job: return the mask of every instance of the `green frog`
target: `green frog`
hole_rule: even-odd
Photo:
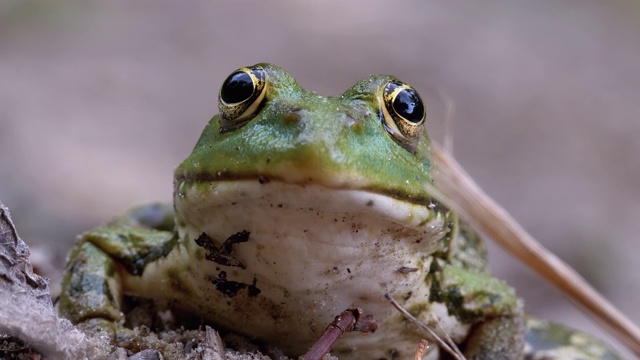
[[[219,92],[219,114],[210,119],[190,156],[174,170],[174,207],[156,204],[136,208],[102,227],[83,234],[69,256],[59,307],[61,313],[75,323],[97,322],[122,329],[124,296],[150,299],[179,314],[276,346],[292,357],[305,353],[335,316],[347,308],[359,307],[376,318],[378,330],[371,335],[346,334],[331,352],[343,359],[404,359],[412,356],[421,338],[431,340],[425,359],[447,357],[426,334],[421,333],[384,299],[387,293],[418,319],[459,344],[467,359],[519,359],[525,356],[564,354],[561,358],[618,358],[602,344],[581,334],[526,320],[523,302],[510,286],[488,274],[485,248],[478,234],[424,189],[426,184],[434,185],[430,141],[425,129],[426,107],[416,89],[392,76],[378,75],[366,77],[338,97],[322,96],[301,87],[288,72],[274,65],[264,63],[238,69],[225,80]]]

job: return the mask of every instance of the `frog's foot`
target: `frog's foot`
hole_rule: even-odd
[[[471,332],[466,341],[464,355],[468,360],[475,359],[523,359],[522,353],[524,346],[524,337],[526,329],[525,322],[525,317],[520,315],[512,316],[501,316],[489,319],[480,323],[473,327]]]
[[[169,253],[178,241],[174,232],[159,230],[164,224],[169,212],[165,207],[149,206],[135,209],[126,216],[104,227],[84,233],[70,253],[63,282],[63,287],[58,306],[59,313],[76,324],[86,322],[99,324],[114,323],[107,328],[119,329],[121,333],[125,333],[123,323],[122,305],[123,299],[123,276],[137,276],[142,274],[146,266]]]
[[[120,281],[114,260],[107,254],[91,242],[81,242],[70,253],[63,285],[63,290],[58,304],[59,313],[76,324],[92,319],[100,319],[115,323],[122,320],[123,316],[120,310],[120,299],[122,298],[120,288]]]
[[[563,326],[529,318],[527,322],[528,330],[526,336],[525,359],[533,359],[594,360],[599,359],[614,360],[620,360],[623,358],[619,355],[603,342],[593,337],[583,333],[569,329]]]
[[[76,247],[70,255],[69,268],[63,285],[64,291],[60,298],[59,305],[59,312],[74,323],[81,330],[89,335],[106,334],[116,345],[130,343],[137,337],[134,331],[123,326],[124,316],[120,310],[120,300],[119,281],[113,259],[90,242],[83,242]]]

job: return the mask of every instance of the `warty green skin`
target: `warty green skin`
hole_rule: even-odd
[[[136,208],[103,227],[83,234],[69,257],[59,307],[62,314],[76,323],[95,322],[123,333],[122,295],[147,298],[220,327],[265,341],[296,357],[306,350],[329,322],[346,307],[361,307],[377,319],[380,331],[367,337],[348,333],[333,352],[348,359],[410,357],[421,338],[429,337],[416,331],[384,299],[384,292],[389,292],[416,317],[432,325],[437,317],[444,329],[459,343],[468,359],[535,359],[539,349],[547,356],[573,354],[582,359],[618,358],[603,345],[590,337],[578,346],[568,338],[585,335],[569,331],[559,334],[538,323],[527,327],[522,303],[511,287],[488,274],[484,247],[477,234],[424,191],[426,183],[433,184],[428,135],[423,134],[414,149],[399,145],[381,123],[381,87],[395,77],[379,75],[366,78],[338,97],[325,97],[301,88],[285,70],[269,64],[259,64],[268,75],[264,104],[249,122],[233,131],[221,132],[219,116],[214,116],[206,126],[191,155],[174,171],[174,206],[153,205]],[[434,347],[424,358],[438,358],[440,353]],[[223,241],[236,238],[225,250]]]

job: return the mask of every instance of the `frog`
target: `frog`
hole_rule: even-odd
[[[489,274],[485,244],[477,232],[427,190],[435,184],[430,140],[426,128],[426,105],[415,88],[391,75],[370,75],[338,96],[323,96],[300,86],[286,70],[266,62],[234,70],[222,83],[218,96],[218,113],[206,125],[191,154],[174,171],[173,204],[153,204],[136,207],[103,226],[82,234],[68,256],[59,304],[60,314],[77,324],[95,323],[124,332],[124,298],[145,298],[177,314],[275,346],[289,356],[300,356],[310,347],[333,318],[346,308],[360,308],[375,318],[379,329],[370,335],[345,334],[331,351],[341,359],[398,359],[412,357],[421,338],[430,341],[424,359],[448,358],[430,335],[422,333],[384,298],[391,297],[416,319],[435,328],[436,336],[448,337],[459,346],[467,359],[534,359],[538,355],[564,354],[562,358],[619,358],[606,345],[579,332],[555,328],[527,317],[523,301],[511,286]]]

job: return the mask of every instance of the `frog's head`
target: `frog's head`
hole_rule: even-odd
[[[379,223],[380,231],[398,225],[419,230],[416,236],[425,236],[424,225],[430,225],[433,232],[440,234],[444,232],[445,210],[437,204],[425,190],[425,184],[433,184],[429,151],[430,142],[424,128],[425,106],[415,89],[392,76],[375,75],[358,82],[340,96],[326,97],[304,89],[283,69],[269,64],[259,64],[235,70],[222,84],[219,95],[219,115],[214,116],[206,126],[192,153],[175,171],[174,198],[178,228],[191,230],[190,237],[220,232],[220,226],[235,226],[232,231],[274,229],[274,223],[297,218],[301,229],[311,223],[318,224],[322,216],[332,219],[356,217],[355,228],[360,222]],[[430,237],[435,244],[440,237]]]
[[[203,264],[193,276],[202,276],[205,287],[215,285],[215,292],[206,294],[207,304],[194,306],[217,309],[216,316],[221,323],[238,323],[233,314],[252,314],[237,331],[275,342],[291,353],[301,353],[307,345],[282,343],[282,339],[298,338],[315,339],[323,328],[316,326],[334,317],[334,312],[355,305],[364,307],[380,321],[398,315],[382,297],[386,291],[400,294],[405,298],[426,299],[424,279],[429,269],[429,255],[447,247],[445,240],[451,228],[446,210],[434,203],[424,188],[433,181],[430,174],[429,141],[424,129],[425,109],[422,100],[412,87],[391,76],[369,76],[338,97],[325,97],[304,89],[283,69],[269,64],[260,64],[235,71],[224,81],[219,94],[219,113],[208,123],[192,153],[175,171],[174,197],[177,227],[189,259]],[[367,341],[397,337],[400,332],[380,330]],[[287,326],[293,322],[307,325],[300,327]],[[357,346],[358,339],[353,339],[349,346]]]
[[[357,189],[385,195],[415,203],[424,203],[430,200],[424,193],[424,183],[432,183],[429,150],[430,141],[424,129],[425,107],[418,93],[409,85],[391,76],[373,75],[361,81],[338,97],[325,97],[301,88],[291,75],[281,68],[270,64],[258,64],[236,70],[224,81],[219,94],[219,115],[214,116],[204,130],[193,152],[175,171],[177,195],[184,193],[194,184],[233,180],[278,181],[299,185],[314,184],[331,189]]]

